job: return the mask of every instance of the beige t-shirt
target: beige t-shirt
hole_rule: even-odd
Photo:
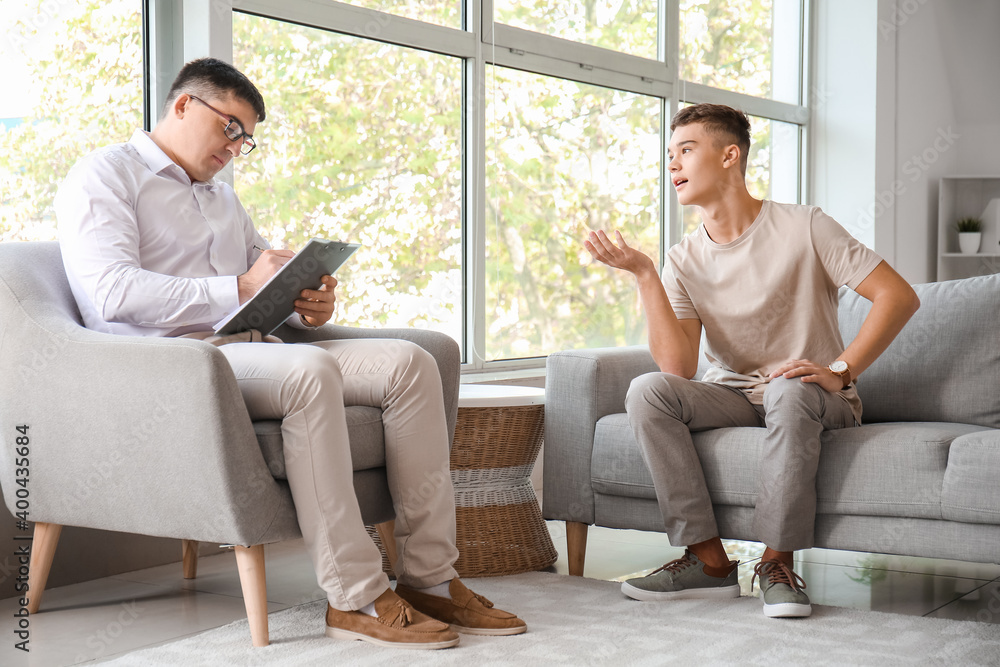
[[[662,277],[669,300],[678,319],[700,319],[705,331],[706,356],[711,366],[702,379],[742,389],[752,403],[761,405],[769,373],[780,364],[792,358],[808,359],[823,366],[832,362],[845,350],[838,326],[838,289],[844,285],[855,289],[882,260],[818,207],[777,203],[765,200],[756,221],[736,240],[725,245],[712,241],[703,225],[669,250]],[[839,394],[849,402],[857,422],[861,422],[861,404],[853,385]]]

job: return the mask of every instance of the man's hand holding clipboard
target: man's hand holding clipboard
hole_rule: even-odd
[[[336,298],[334,292],[337,282],[332,274],[361,246],[354,244],[313,238],[297,254],[287,250],[265,250],[247,273],[237,278],[242,306],[214,326],[217,335],[228,335],[251,329],[259,330],[264,335],[268,335],[294,312],[298,312],[308,326],[319,326],[331,319]]]

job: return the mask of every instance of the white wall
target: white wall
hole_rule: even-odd
[[[806,202],[820,206],[867,246],[875,247],[874,217],[872,207],[875,197],[876,57],[877,51],[876,4],[868,0],[815,0],[813,7],[813,41],[811,49],[812,64],[808,103],[812,110],[810,140],[811,168]]]
[[[942,43],[944,76],[949,86],[953,115],[960,130],[961,137],[957,142],[957,167],[972,174],[1000,175],[1000,3],[996,0],[935,0],[936,16],[931,17]]]
[[[815,0],[813,9],[811,166],[808,201],[824,208],[859,239],[876,249],[912,284],[936,279],[938,183],[942,175],[1000,175],[1000,3],[996,0],[822,0]]]
[[[880,40],[895,37],[895,109],[893,114],[878,113],[877,131],[895,133],[894,181],[877,183],[878,192],[896,187],[895,206],[875,222],[891,228],[896,268],[909,282],[927,282],[936,278],[938,182],[945,175],[1000,175],[1000,3],[995,0],[899,0],[889,22],[880,23]]]

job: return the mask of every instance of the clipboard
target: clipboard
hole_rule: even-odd
[[[214,326],[216,335],[229,335],[255,329],[266,335],[270,334],[294,312],[294,301],[299,298],[302,289],[319,289],[323,275],[332,275],[359,248],[359,244],[311,238],[302,249],[276,272],[251,298]]]

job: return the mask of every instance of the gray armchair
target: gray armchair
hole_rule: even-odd
[[[84,329],[64,273],[58,243],[0,243],[0,481],[7,506],[13,514],[27,501],[30,521],[35,522],[29,581],[29,611],[37,612],[62,525],[68,525],[182,539],[185,577],[195,576],[198,541],[234,545],[254,646],[268,644],[263,545],[300,536],[282,459],[280,421],[250,421],[230,366],[216,347],[197,340],[116,336]],[[393,510],[386,480],[381,412],[375,407],[348,407],[347,412],[356,492],[366,524],[380,524],[379,532],[390,554]],[[457,343],[441,333],[404,329],[365,330],[329,325],[309,332],[284,327],[275,333],[287,342],[364,337],[409,339],[429,351],[439,363],[450,435],[455,431],[460,361]],[[17,438],[27,436],[27,448],[18,455]]]

